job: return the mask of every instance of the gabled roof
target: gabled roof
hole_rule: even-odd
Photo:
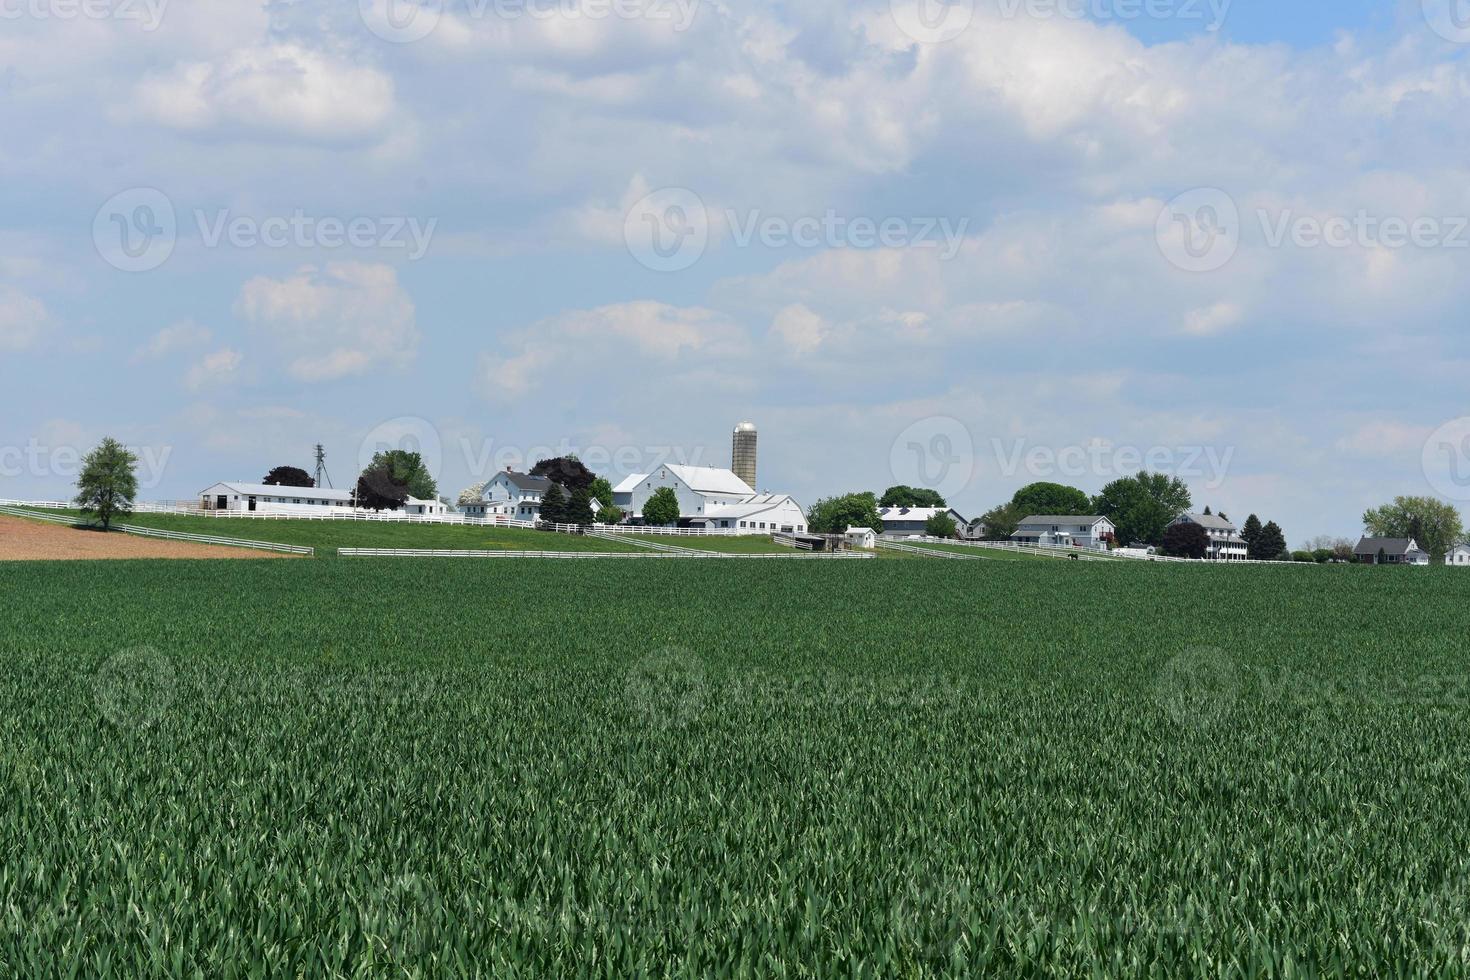
[[[613,488],[613,492],[621,494],[634,492],[640,484],[648,480],[651,474],[641,474],[635,473],[627,477]]]
[[[1086,525],[1091,526],[1108,519],[1102,516],[1067,516],[1045,515],[1032,515],[1026,517],[1018,523],[1022,526],[1032,524],[1058,525],[1071,524]]]
[[[353,498],[352,492],[327,488],[276,486],[248,483],[220,482],[199,493],[202,495],[217,486],[226,487],[234,493],[249,496],[286,496],[297,498],[332,500],[350,503]]]
[[[886,521],[926,521],[931,517],[937,514],[953,514],[958,522],[964,523],[964,519],[952,508],[887,507],[879,509],[878,514]]]
[[[1376,555],[1381,551],[1387,555],[1394,556],[1403,556],[1411,551],[1422,550],[1412,538],[1404,538],[1363,537],[1355,549],[1355,554],[1369,554]]]
[[[530,491],[545,492],[551,486],[551,481],[547,478],[507,470],[497,474],[497,477],[504,476],[506,480],[519,489]]]
[[[1197,524],[1207,529],[1233,532],[1238,529],[1234,524],[1218,515],[1205,515],[1186,512],[1177,519],[1175,523],[1192,523]]]
[[[734,494],[744,496],[753,496],[756,491],[728,469],[670,464],[666,464],[666,469],[696,492],[711,493]]]
[[[703,514],[695,515],[695,519],[737,519],[746,518],[775,509],[788,501],[800,511],[800,506],[790,495],[778,494],[766,494],[762,495],[752,495],[738,503],[717,505],[710,507]]]

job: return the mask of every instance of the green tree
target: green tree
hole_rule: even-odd
[[[262,480],[262,485],[301,488],[315,488],[315,479],[300,468],[289,466],[278,466],[271,470]]]
[[[1412,538],[1436,560],[1440,561],[1453,546],[1461,541],[1464,531],[1460,513],[1451,505],[1429,497],[1399,496],[1392,503],[1367,511],[1363,517],[1364,526],[1372,537]]]
[[[542,522],[552,524],[560,524],[569,523],[567,498],[559,484],[553,482],[543,494],[539,509],[539,518]]]
[[[1162,474],[1143,471],[1135,476],[1117,480],[1106,485],[1094,504],[1098,514],[1108,517],[1117,528],[1117,538],[1121,543],[1158,545],[1162,543],[1165,528],[1179,515],[1190,509],[1191,498],[1187,485],[1177,478]]]
[[[958,534],[957,524],[953,517],[947,512],[938,512],[927,518],[925,532],[927,536],[940,538],[956,538]]]
[[[878,510],[877,496],[870,492],[850,494],[819,500],[808,510],[808,528],[815,533],[842,534],[850,527],[868,527],[881,535],[883,531],[883,522]]]
[[[381,497],[393,497],[398,488],[406,489],[408,495],[424,500],[436,500],[439,495],[437,484],[418,452],[399,449],[376,452],[359,482],[370,476],[369,482]],[[387,480],[382,479],[386,472]]]
[[[1033,515],[1086,516],[1091,514],[1092,502],[1088,495],[1079,489],[1055,483],[1038,482],[1019,489],[1012,499],[1013,506],[1019,511],[1022,518]]]
[[[674,490],[669,487],[659,487],[650,497],[643,507],[643,519],[649,526],[671,526],[677,524],[681,516],[678,499]]]
[[[1209,536],[1201,525],[1193,523],[1181,523],[1169,526],[1165,531],[1162,538],[1163,551],[1166,555],[1194,559],[1204,559],[1208,553],[1209,545]]]
[[[1284,555],[1288,557],[1285,536],[1280,526],[1273,521],[1267,523],[1263,528],[1254,545],[1249,548],[1248,557],[1255,560],[1271,561],[1282,560]]]
[[[591,526],[595,520],[591,505],[591,496],[587,488],[580,488],[572,491],[570,498],[565,511],[565,522],[585,527]]]
[[[1261,521],[1256,514],[1250,514],[1247,519],[1240,533],[1242,538],[1248,546],[1248,551],[1253,548],[1261,533],[1262,529]]]
[[[108,437],[85,457],[77,484],[78,492],[75,500],[84,515],[96,514],[103,528],[108,530],[115,517],[126,516],[132,512],[138,488],[135,470],[137,457],[115,440]]]
[[[1011,502],[992,509],[980,517],[977,522],[985,528],[985,540],[998,541],[1008,540],[1017,530],[1021,520],[1030,515],[1022,511]]]
[[[591,498],[597,501],[602,508],[611,508],[615,507],[613,488],[609,481],[602,477],[596,477],[588,488]]]
[[[948,506],[946,501],[938,492],[931,489],[897,485],[887,489],[878,503],[879,507],[920,508],[943,508]]]
[[[389,464],[385,462],[377,462],[365,469],[359,477],[355,490],[355,500],[356,506],[377,511],[402,509],[410,495],[407,485],[399,479]]]
[[[575,455],[569,454],[565,456],[541,460],[534,465],[530,471],[530,475],[545,477],[566,487],[568,491],[591,487],[597,477]]]

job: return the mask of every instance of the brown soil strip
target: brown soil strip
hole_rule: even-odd
[[[118,532],[104,533],[0,515],[0,561],[83,560],[108,559],[249,559],[294,557],[288,555],[242,548],[153,539]]]

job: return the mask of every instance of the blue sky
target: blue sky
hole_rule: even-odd
[[[1183,475],[1201,505],[1280,520],[1293,544],[1318,534],[1356,535],[1362,510],[1403,492],[1470,501],[1451,470],[1465,407],[1467,293],[1470,9],[1456,22],[1449,0],[1271,4],[1255,0],[1011,0],[727,5],[702,0],[618,0],[577,8],[532,0],[398,1],[194,4],[121,0],[81,17],[61,0],[6,5],[0,51],[0,297],[0,498],[65,496],[78,454],[107,433],[148,451],[146,497],[185,498],[218,479],[254,479],[281,462],[305,466],[319,440],[340,486],[375,445],[409,440],[428,449],[448,495],[545,450],[572,447],[617,474],[668,459],[726,465],[733,423],[752,418],[762,429],[762,488],[815,497],[898,482],[934,482],[968,515],[985,510],[1035,478],[1096,490],[1140,461]]]

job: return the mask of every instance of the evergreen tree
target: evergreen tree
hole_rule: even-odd
[[[1281,528],[1274,521],[1266,524],[1262,529],[1255,543],[1251,546],[1249,557],[1258,560],[1272,561],[1280,559],[1287,550],[1285,538]]]
[[[114,517],[131,514],[137,491],[137,481],[134,469],[138,458],[112,438],[105,438],[102,443],[84,458],[82,470],[77,483],[78,493],[75,500],[84,515],[96,513],[104,529],[108,529]]]
[[[1203,514],[1205,516],[1212,516],[1212,512],[1211,507],[1207,505],[1204,509]]]
[[[564,522],[578,525],[582,527],[590,527],[594,521],[594,516],[591,505],[591,496],[587,488],[580,488],[573,491],[565,510]]]
[[[1246,542],[1248,549],[1253,552],[1256,542],[1262,532],[1262,525],[1256,514],[1250,514],[1240,532],[1242,539]],[[1255,556],[1252,552],[1251,558]]]
[[[567,516],[567,500],[560,485],[553,482],[543,496],[540,506],[540,520],[545,523],[554,524],[570,523]]]

